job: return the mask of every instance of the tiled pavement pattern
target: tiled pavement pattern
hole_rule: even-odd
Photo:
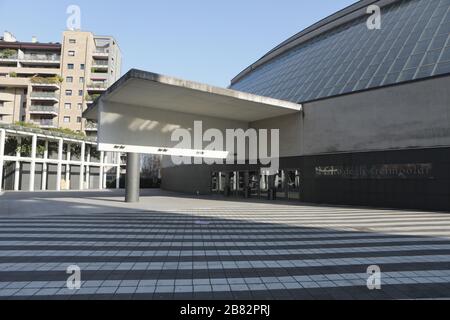
[[[275,299],[385,299],[450,298],[450,214],[334,207],[235,204],[231,206],[152,211],[89,213],[64,213],[29,217],[0,216],[0,299]],[[82,288],[74,292],[66,288],[67,267],[76,264],[82,269]],[[368,291],[366,269],[371,265],[379,265],[382,270],[382,290]]]

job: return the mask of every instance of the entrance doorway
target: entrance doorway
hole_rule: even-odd
[[[287,198],[290,200],[301,200],[301,180],[300,171],[298,170],[293,169],[291,170],[287,170],[285,171],[285,175],[287,191]]]
[[[271,175],[266,169],[263,168],[259,171],[241,171],[219,172],[213,172],[211,176],[211,190],[213,194],[219,194],[232,197],[263,199],[296,200],[301,200],[301,177],[300,170],[296,169],[286,169],[278,171],[275,175]]]

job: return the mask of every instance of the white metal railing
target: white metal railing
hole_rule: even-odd
[[[41,126],[52,127],[56,126],[55,122],[52,120],[39,120],[41,121],[37,122],[37,125]]]
[[[39,112],[54,113],[58,113],[58,108],[54,106],[40,105],[33,105],[31,106],[30,107],[30,112]]]
[[[0,60],[17,60],[18,58],[18,54],[16,53],[17,54],[8,55],[10,56],[5,56],[0,54]]]
[[[93,122],[87,122],[86,125],[86,129],[91,130],[97,130],[98,128],[98,124]]]
[[[92,82],[87,85],[88,88],[99,89],[107,89],[108,87],[107,83],[101,82]]]
[[[31,98],[47,98],[58,99],[56,93],[52,92],[40,92],[36,91],[31,93]]]
[[[43,61],[56,62],[60,62],[61,58],[61,56],[56,54],[24,54],[23,58],[20,60],[31,61]]]
[[[99,47],[95,49],[93,53],[96,54],[100,54],[104,55],[105,54],[109,54],[109,48],[101,48]]]
[[[109,65],[109,61],[107,60],[94,60],[92,64],[93,64],[93,67],[98,66],[107,66]]]

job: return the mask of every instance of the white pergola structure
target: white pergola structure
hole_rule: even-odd
[[[185,129],[193,132],[194,121],[202,121],[202,130],[217,129],[224,133],[228,129],[248,129],[252,122],[275,117],[299,113],[302,109],[301,105],[294,103],[212,86],[133,69],[125,75],[97,99],[84,114],[85,118],[98,122],[98,135],[99,151],[118,151],[128,153],[127,172],[127,201],[132,202],[139,200],[139,153],[202,158],[227,158],[228,154],[225,150],[205,151],[205,145],[196,145],[186,148],[179,147],[177,142],[172,141],[171,136],[176,129]]]
[[[97,149],[97,142],[93,139],[72,137],[67,135],[49,131],[8,125],[0,125],[0,190],[4,190],[3,180],[5,162],[15,162],[14,181],[13,191],[35,191],[36,164],[42,164],[42,177],[40,191],[47,191],[48,165],[57,165],[56,182],[56,191],[63,190],[62,181],[66,181],[67,189],[70,189],[70,179],[72,166],[79,167],[79,184],[73,189],[80,190],[94,189],[99,190],[106,188],[106,181],[107,169],[116,168],[116,189],[120,188],[121,160],[121,153],[111,153],[109,157],[105,157],[105,152],[100,152],[99,162],[91,161],[91,148]],[[13,137],[19,141],[26,138],[31,139],[31,151],[29,155],[22,155],[20,149],[16,150],[14,155],[5,155],[5,148],[8,137]],[[20,190],[20,163],[26,163],[30,165],[28,186],[28,190]],[[99,168],[99,174],[98,185],[90,185],[90,173],[92,168]],[[49,158],[49,142],[57,143],[57,158]],[[71,155],[71,150],[73,145],[77,145],[81,148],[81,153],[77,159]],[[44,151],[42,157],[38,157],[37,152],[37,146],[38,140],[44,142]],[[67,144],[67,152],[65,157],[63,157],[64,144]],[[63,166],[65,166],[65,178],[63,176]]]

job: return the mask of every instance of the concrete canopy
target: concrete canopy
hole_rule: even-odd
[[[222,131],[229,129],[241,128],[246,129],[251,122],[291,114],[297,114],[302,111],[302,106],[294,103],[211,86],[133,69],[126,74],[95,101],[83,114],[86,119],[98,121],[99,125],[98,137],[100,150],[107,151],[115,151],[119,148],[125,152],[132,152],[186,156],[194,156],[178,150],[173,150],[173,144],[169,139],[172,132],[176,129],[182,128],[192,131],[194,121],[203,121],[208,128],[216,128]],[[215,155],[210,152],[205,156],[203,146],[185,150],[196,150],[195,156],[213,158],[227,158],[224,152]]]

